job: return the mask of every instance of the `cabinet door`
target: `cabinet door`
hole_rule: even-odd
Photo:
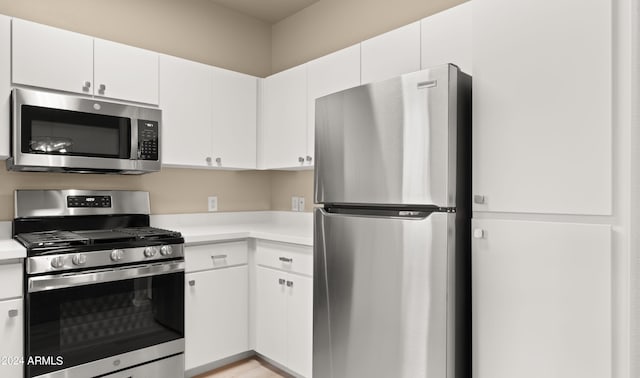
[[[9,140],[11,135],[10,128],[10,102],[11,80],[11,18],[0,15],[0,161],[10,156],[10,144]]]
[[[95,84],[94,95],[131,101],[153,104],[158,104],[158,54],[153,52],[117,43],[99,39],[95,39],[94,66]]]
[[[23,344],[23,299],[17,299],[15,300],[0,301],[0,341],[0,357],[6,358],[6,363],[0,364],[0,376],[4,378],[23,378],[24,365],[14,360],[24,355]]]
[[[287,327],[286,304],[286,279],[289,275],[283,272],[261,267],[256,267],[256,351],[261,354],[273,360],[286,366],[287,364]]]
[[[307,76],[306,65],[301,65],[269,77],[264,80],[263,97],[264,122],[262,126],[261,141],[262,150],[261,163],[261,168],[288,168],[304,166],[307,146],[307,129],[306,125],[307,119],[306,99],[307,93]]]
[[[211,140],[212,136],[211,117],[212,92],[211,77],[211,68],[206,65],[178,58],[162,55],[160,59],[160,106],[163,112],[162,137],[162,165],[172,165],[202,167],[210,166],[211,156]]]
[[[362,42],[361,46],[362,52],[362,84],[388,79],[403,74],[415,71],[420,70],[420,22],[418,21]]]
[[[473,154],[473,194],[485,197],[473,206],[476,211],[582,214],[606,215],[611,213],[612,193],[612,113],[611,109],[612,99],[612,3],[607,0],[582,1],[574,0],[547,2],[532,0],[479,0],[473,2]]]
[[[438,13],[426,18],[421,21],[421,68],[424,69],[443,64],[452,63],[458,66],[464,73],[472,74],[472,2],[468,1],[457,6]]]
[[[474,239],[472,255],[473,378],[564,378],[568,377],[595,378],[611,377],[612,360],[611,275],[611,231],[609,225],[600,225],[477,219],[473,223],[474,235],[478,236],[479,229],[483,231],[483,238]]]
[[[257,117],[257,94],[258,78],[218,68],[212,67],[213,81],[213,96],[211,105],[213,130],[212,137],[212,152],[215,166],[227,168],[237,168],[256,169],[256,139]]]
[[[359,44],[341,50],[312,61],[307,64],[307,77],[308,81],[307,92],[307,115],[308,119],[307,124],[308,129],[307,134],[307,156],[305,159],[305,165],[313,165],[315,126],[315,100],[320,97],[336,92],[356,86],[360,85],[360,45]]]
[[[18,19],[12,19],[12,79],[13,83],[78,93],[93,94],[93,41],[91,37],[43,25]]]
[[[287,328],[287,367],[300,374],[306,377],[311,377],[312,373],[312,350],[313,344],[312,340],[313,330],[313,278],[289,274],[287,278],[286,288],[287,300],[287,317],[288,321]]]
[[[191,369],[249,350],[248,319],[248,266],[240,266],[187,274],[185,278],[187,282],[185,286],[185,334],[186,344],[185,349],[186,369]]]

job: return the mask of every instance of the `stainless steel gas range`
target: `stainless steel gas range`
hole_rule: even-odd
[[[183,238],[179,232],[149,227],[149,193],[136,191],[37,190],[18,190],[15,195],[15,218],[13,222],[13,234],[27,249],[25,268],[25,377],[72,378],[100,377],[171,378],[184,376],[184,267]]]

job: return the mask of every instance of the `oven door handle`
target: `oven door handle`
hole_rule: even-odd
[[[71,274],[39,276],[28,278],[28,292],[31,293],[71,287],[87,285],[132,279],[172,273],[184,272],[184,261],[155,264],[138,265],[123,268],[99,270],[88,272],[80,272]]]

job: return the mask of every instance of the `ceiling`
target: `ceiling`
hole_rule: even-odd
[[[215,3],[272,24],[277,22],[320,0],[210,0]]]

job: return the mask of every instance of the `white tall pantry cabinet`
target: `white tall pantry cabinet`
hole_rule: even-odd
[[[584,1],[568,0],[551,2],[530,0],[473,0],[473,225],[472,267],[473,325],[473,378],[567,378],[612,378],[612,228],[608,220],[612,210],[612,3],[605,0]]]

